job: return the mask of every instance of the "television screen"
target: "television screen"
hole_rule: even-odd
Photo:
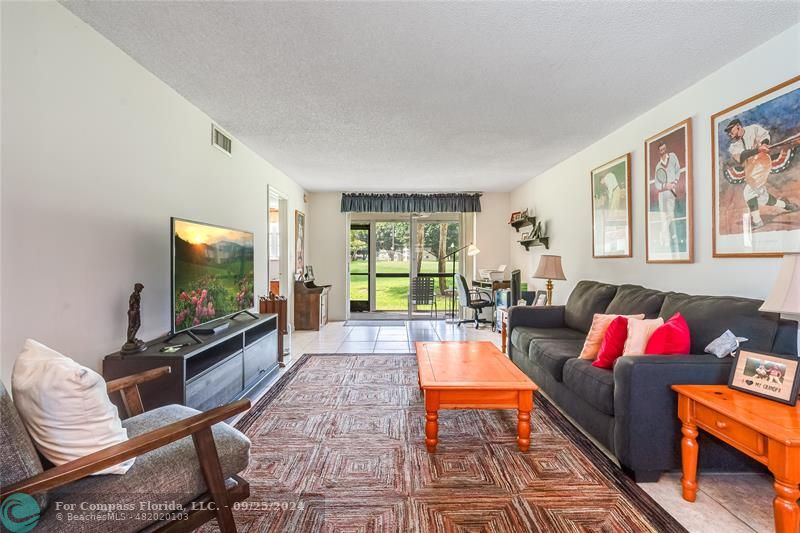
[[[183,331],[207,322],[223,318],[240,311],[254,307],[254,235],[249,232],[179,219],[172,217],[172,304],[173,332]]]

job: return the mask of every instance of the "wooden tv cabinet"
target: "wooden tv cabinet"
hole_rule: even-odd
[[[204,342],[184,347],[174,353],[164,353],[159,351],[163,346],[191,342],[188,336],[178,336],[166,343],[167,336],[147,342],[148,349],[142,353],[123,355],[118,352],[106,356],[103,361],[103,375],[106,380],[117,378],[158,367],[169,366],[172,373],[154,382],[140,385],[140,391],[145,411],[168,404],[181,404],[200,410],[207,410],[244,397],[254,399],[255,395],[278,371],[278,338],[276,314],[260,314],[256,320],[247,315],[240,315],[230,320],[229,328],[215,335],[196,335]]]

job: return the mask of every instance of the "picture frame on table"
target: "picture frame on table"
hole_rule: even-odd
[[[626,153],[592,170],[590,174],[592,199],[592,258],[625,258],[632,257],[631,209],[631,153]]]
[[[718,112],[711,117],[712,201],[713,257],[779,257],[782,253],[800,253],[800,75]]]
[[[798,369],[800,362],[798,358],[745,350],[740,350],[736,357],[730,374],[728,386],[733,389],[792,406],[796,405],[798,393],[800,389],[800,373]]]
[[[693,263],[693,231],[692,122],[690,117],[645,140],[645,221],[646,263]]]
[[[545,306],[547,299],[547,290],[537,290],[534,300],[532,305],[538,307]]]

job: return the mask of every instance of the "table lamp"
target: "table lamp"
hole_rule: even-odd
[[[800,254],[784,254],[779,273],[771,292],[760,308],[764,312],[779,313],[783,318],[798,321],[798,356],[800,356]]]
[[[553,280],[566,280],[562,268],[560,256],[552,255],[541,255],[538,266],[533,278],[546,279],[547,300],[546,305],[552,305]]]

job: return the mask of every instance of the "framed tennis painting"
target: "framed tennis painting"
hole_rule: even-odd
[[[711,117],[713,196],[713,257],[767,257],[800,252],[800,75],[715,114]]]
[[[630,168],[631,154],[627,153],[600,166],[591,171],[593,243],[593,258],[623,258],[632,256],[631,221]]]
[[[691,263],[693,259],[693,193],[692,170],[692,118],[688,118],[645,140],[645,208],[646,262],[651,263]]]

